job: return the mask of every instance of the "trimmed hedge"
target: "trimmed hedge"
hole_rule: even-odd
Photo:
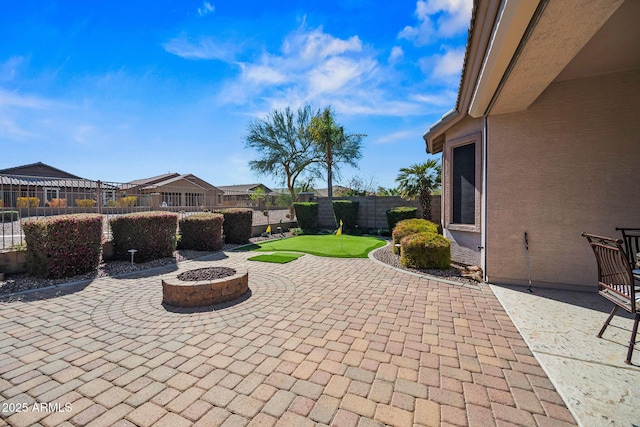
[[[96,270],[100,262],[102,247],[102,215],[96,214],[69,214],[30,220],[26,220],[23,225],[27,247],[26,258],[27,271],[32,275],[48,278],[59,278],[68,277]]]
[[[443,236],[432,232],[415,233],[405,237],[401,241],[401,252],[400,261],[403,266],[410,267],[427,269],[431,268],[440,269],[450,268],[451,260],[450,241]]]
[[[341,219],[343,223],[343,231],[348,230],[346,231],[354,230],[357,223],[357,215],[359,206],[359,202],[355,201],[347,200],[334,200],[332,203],[333,210],[337,228],[340,224]]]
[[[245,208],[232,208],[221,211],[224,217],[223,228],[223,233],[225,236],[225,242],[241,244],[248,242],[252,234],[252,228],[253,210]]]
[[[304,230],[314,230],[318,228],[318,202],[294,202],[293,206],[298,224],[298,227]]]
[[[392,232],[393,253],[399,253],[398,248],[394,245],[400,244],[402,238],[412,234],[424,232],[431,232],[437,235],[438,231],[438,227],[435,223],[422,219],[407,219],[398,222]]]
[[[223,214],[209,213],[203,213],[186,217],[179,220],[180,240],[180,246],[185,249],[189,249],[205,251],[216,251],[221,249],[223,245],[222,238],[222,233],[224,218]]]
[[[131,255],[128,250],[133,249],[137,250],[134,257],[134,262],[143,262],[172,256],[176,246],[176,238],[178,219],[178,215],[170,212],[143,212],[120,215],[111,219],[110,224],[112,232],[112,241],[114,249],[114,257],[121,259],[130,259]]]
[[[2,222],[8,222],[17,221],[19,218],[19,212],[14,210],[9,210],[7,211],[1,211],[0,213],[0,217],[2,220]]]
[[[413,219],[417,217],[417,207],[403,206],[395,207],[391,209],[386,211],[386,216],[389,230],[393,230],[398,222],[405,219]]]

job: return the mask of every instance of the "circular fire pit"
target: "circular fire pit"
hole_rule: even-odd
[[[182,272],[174,278],[162,280],[163,296],[163,303],[174,306],[183,307],[197,307],[211,305],[226,302],[240,297],[248,291],[248,273],[246,269],[235,269],[227,267],[211,267]]]

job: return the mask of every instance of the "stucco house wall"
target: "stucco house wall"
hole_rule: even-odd
[[[640,227],[640,205],[638,172],[640,165],[640,70],[552,83],[525,112],[488,116],[488,128],[487,215],[487,277],[493,283],[525,284],[527,280],[527,267],[523,232],[529,233],[532,280],[542,286],[574,285],[584,287],[596,286],[597,268],[591,250],[580,233],[584,231],[607,236],[620,236],[615,227]]]

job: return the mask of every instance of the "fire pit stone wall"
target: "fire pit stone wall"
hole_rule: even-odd
[[[217,304],[227,302],[238,298],[248,292],[248,273],[246,269],[235,268],[236,272],[234,275],[213,280],[191,281],[182,281],[174,278],[162,280],[163,296],[163,303],[173,306],[182,307],[197,307]]]

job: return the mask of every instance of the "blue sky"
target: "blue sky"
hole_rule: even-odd
[[[310,103],[319,109],[331,105],[340,124],[349,132],[366,134],[359,169],[343,168],[341,184],[353,177],[391,188],[400,168],[428,159],[421,134],[455,104],[471,10],[471,0],[437,0],[396,2],[353,0],[259,2],[255,1],[33,1],[5,2],[0,18],[0,169],[41,161],[85,178],[124,182],[170,172],[192,173],[217,186],[258,182],[279,186],[271,176],[255,176],[247,165],[257,154],[245,148],[244,140],[249,122],[276,109]],[[327,184],[317,179],[317,189]]]

